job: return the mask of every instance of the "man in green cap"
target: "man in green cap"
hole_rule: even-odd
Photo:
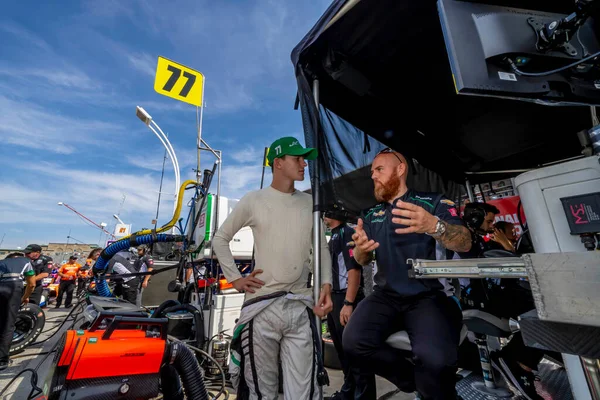
[[[333,306],[331,299],[331,261],[323,228],[321,231],[321,292],[316,304],[313,298],[310,277],[312,266],[312,196],[295,189],[295,181],[303,181],[308,160],[314,160],[317,156],[316,149],[304,148],[293,136],[277,139],[270,147],[267,158],[273,173],[272,183],[267,188],[249,193],[240,200],[214,237],[213,246],[224,274],[237,290],[245,293],[245,302],[234,332],[230,369],[233,384],[238,387],[238,396],[251,399],[266,398],[270,399],[278,397],[278,359],[282,363],[285,398],[316,399],[319,395],[318,384],[323,382],[323,369],[319,361],[318,349],[313,340],[316,336],[313,313],[323,318],[330,312]],[[256,258],[256,269],[248,276],[242,277],[236,266],[229,245],[235,234],[246,225],[252,228]]]

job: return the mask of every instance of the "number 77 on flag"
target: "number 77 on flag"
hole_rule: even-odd
[[[163,57],[159,56],[155,76],[154,88],[156,92],[163,95],[174,99],[201,107],[203,103],[204,76],[198,71],[192,69]]]

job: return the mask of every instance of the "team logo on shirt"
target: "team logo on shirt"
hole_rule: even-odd
[[[453,207],[448,209],[449,213],[454,217],[457,217],[458,215],[456,208]]]
[[[416,202],[420,202],[425,204],[431,207],[432,208],[434,207],[432,203],[430,201],[434,200],[430,197],[421,196],[415,195],[414,197],[410,197],[410,199]]]
[[[381,210],[377,212],[374,212],[372,215],[375,217],[380,217],[385,215],[385,210]]]
[[[439,201],[441,202],[439,203],[445,204],[449,206],[453,206],[456,204],[452,201],[447,199],[443,199]]]

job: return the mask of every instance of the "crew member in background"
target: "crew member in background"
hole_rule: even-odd
[[[28,300],[33,304],[40,305],[43,291],[42,283],[44,278],[48,277],[51,271],[52,263],[52,258],[41,254],[42,250],[41,246],[34,244],[29,244],[23,251],[26,257],[30,259],[33,268],[35,272],[36,287]]]
[[[342,388],[332,396],[330,400],[353,400],[356,386],[360,392],[367,385],[375,386],[375,375],[368,375],[360,376],[361,382],[356,383],[350,369],[348,361],[343,349],[342,340],[344,328],[350,319],[355,308],[364,298],[364,283],[362,275],[362,267],[353,259],[353,247],[352,236],[355,230],[347,224],[347,217],[340,211],[329,211],[324,213],[324,221],[331,231],[331,237],[329,241],[329,250],[332,261],[332,293],[333,311],[327,315],[328,328],[343,369],[344,381]]]
[[[500,213],[499,209],[491,204],[479,202],[472,202],[465,205],[462,218],[470,232],[472,245],[468,252],[459,252],[460,258],[478,258],[482,257],[486,251],[496,249],[503,249],[502,245],[494,241],[489,235],[494,233],[494,228],[495,216]]]
[[[91,258],[87,258],[84,266],[82,266],[78,273],[77,278],[77,295],[79,298],[84,291],[87,280],[90,276],[91,268],[93,261]]]
[[[67,263],[63,264],[58,271],[58,276],[60,277],[60,281],[56,303],[56,308],[60,308],[64,294],[66,294],[65,308],[70,308],[72,305],[73,292],[75,288],[75,283],[80,270],[82,266],[77,262],[78,256],[72,255]]]
[[[140,245],[137,249],[138,258],[136,261],[136,270],[139,272],[149,272],[153,271],[154,262],[150,254],[148,254],[149,248],[145,245]],[[138,306],[142,306],[142,295],[144,290],[148,285],[151,279],[151,275],[147,275],[139,278],[141,282],[138,288],[138,293],[136,303]]]
[[[91,260],[90,276],[93,276],[93,268],[99,257],[102,252],[102,248],[94,248],[89,254],[87,258],[87,259]]]
[[[374,292],[359,304],[344,331],[343,346],[355,374],[374,373],[384,377],[407,393],[417,390],[423,399],[456,400],[456,368],[462,320],[462,313],[456,302],[444,292],[444,287],[439,280],[410,279],[408,259],[436,259],[436,241],[448,250],[465,252],[471,248],[470,234],[460,219],[454,203],[440,194],[418,192],[409,188],[406,182],[409,166],[403,155],[388,148],[379,153],[373,161],[371,168],[375,196],[380,203],[358,221],[353,238],[355,243],[354,257],[359,264],[366,266],[374,259],[377,264]],[[402,353],[386,345],[385,341],[391,334],[406,329],[411,342],[414,365],[405,359]],[[356,394],[355,399],[376,399],[375,388]]]
[[[462,290],[461,301],[464,309],[480,309],[499,318],[512,318],[517,319],[519,315],[534,309],[536,309],[528,283],[517,279],[472,279],[460,278]],[[495,206],[484,203],[475,202],[465,205],[463,219],[471,231],[472,251],[459,253],[460,258],[482,258],[490,255],[489,250],[504,250],[515,254],[514,244],[508,238],[505,232],[509,230],[508,222],[499,221],[494,226],[494,220],[499,211]],[[521,335],[518,331],[502,350],[491,353],[490,357],[495,368],[501,372],[505,379],[510,381],[527,399],[534,400],[541,399],[536,390],[534,383],[535,377],[532,371],[537,369],[538,364],[544,356],[544,352],[538,349],[525,346]],[[554,353],[548,353],[555,359],[560,360],[561,356]],[[514,224],[510,230],[514,231]]]
[[[268,161],[272,168],[273,178],[271,185],[264,189],[244,195],[214,236],[213,247],[225,276],[239,292],[245,292],[245,300],[232,342],[232,360],[230,367],[232,381],[238,392],[238,398],[273,399],[278,398],[278,360],[281,358],[285,399],[311,400],[319,398],[318,386],[326,383],[326,372],[323,367],[319,344],[314,339],[318,333],[313,312],[323,319],[331,310],[331,262],[324,233],[321,234],[321,285],[319,299],[313,299],[310,278],[312,251],[312,219],[313,203],[310,195],[295,189],[295,181],[303,181],[306,161],[318,157],[315,149],[303,148],[294,137],[284,137],[273,142],[268,153]],[[256,269],[244,278],[237,269],[229,244],[236,233],[246,225],[252,229],[255,249]]]
[[[35,273],[29,259],[24,257],[13,257],[10,255],[5,259],[0,261],[0,366],[0,371],[7,369],[9,362],[9,352],[15,326],[16,319],[20,304],[27,303],[29,298],[35,287]],[[25,279],[26,285],[25,290],[23,290],[23,282]]]
[[[494,232],[492,235],[493,239],[501,245],[505,250],[510,251],[516,253],[517,251],[516,247],[518,240],[514,224],[509,222],[503,221],[497,221],[494,226]]]
[[[136,267],[136,263],[138,259],[137,255],[128,250],[124,250],[115,254],[108,263],[107,270],[107,274],[113,275],[137,273]],[[123,278],[114,279],[116,283],[114,294],[133,304],[137,304],[138,290],[140,283],[139,277],[127,277]]]

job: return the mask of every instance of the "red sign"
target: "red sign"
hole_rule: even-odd
[[[509,222],[514,224],[516,233],[521,236],[522,232],[522,229],[519,222],[519,216],[517,213],[517,209],[520,198],[519,196],[512,196],[508,197],[487,201],[487,203],[493,205],[499,209],[500,213],[496,215],[495,220],[498,221],[504,221]],[[523,224],[525,224],[526,220],[523,208],[521,208],[521,216],[523,219]]]
[[[512,196],[499,199],[486,201],[487,203],[492,205],[498,208],[500,212],[495,216],[495,221],[505,221],[514,224],[516,233],[520,236],[522,234],[522,230],[521,226],[519,222],[519,217],[517,213],[518,209],[517,209],[520,198],[519,196]],[[526,221],[525,215],[522,208],[521,210],[521,215],[523,218],[523,225]],[[464,205],[461,209],[461,215],[462,215]]]

